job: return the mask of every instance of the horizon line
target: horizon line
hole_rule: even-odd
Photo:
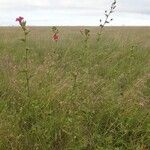
[[[46,25],[28,25],[28,27],[54,27],[52,26],[61,27],[98,27],[100,26],[94,25],[48,25],[50,26]],[[109,26],[104,26],[107,27],[150,27],[150,25],[107,25]],[[0,25],[0,27],[20,27],[17,25]]]

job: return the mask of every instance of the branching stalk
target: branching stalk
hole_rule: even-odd
[[[114,1],[111,5],[111,7],[109,11],[106,10],[105,13],[105,18],[104,23],[100,18],[100,29],[98,35],[97,41],[99,41],[104,28],[106,25],[107,24],[109,24],[112,20],[113,22],[113,18],[109,19],[111,14],[113,13],[116,7],[116,2],[117,4],[116,0],[114,0]]]

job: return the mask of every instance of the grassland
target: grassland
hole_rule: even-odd
[[[30,97],[26,96],[24,69],[25,65],[25,52],[23,44],[19,39],[23,36],[20,28],[10,27],[1,27],[0,30],[0,149],[3,150],[150,150],[150,28],[142,27],[120,27],[106,28],[99,42],[96,42],[96,34],[98,29],[90,27],[91,35],[87,48],[85,48],[82,36],[80,34],[79,27],[59,27],[61,39],[58,43],[53,42],[51,38],[52,34],[51,29],[47,27],[31,27],[31,32],[27,43],[30,48],[29,57],[29,71],[31,76],[30,81]]]

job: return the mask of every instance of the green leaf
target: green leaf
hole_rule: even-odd
[[[59,32],[58,28],[54,26],[53,25],[52,30],[55,34],[58,34]]]
[[[31,31],[30,30],[26,30],[25,33],[25,35],[28,35]]]

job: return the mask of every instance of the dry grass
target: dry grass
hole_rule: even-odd
[[[18,39],[22,38],[22,33],[19,28],[11,27],[0,27],[0,117],[1,121],[0,126],[0,149],[5,150],[13,149],[17,150],[50,150],[107,150],[146,150],[150,149],[150,115],[149,111],[150,107],[150,27],[107,27],[103,33],[102,37],[98,43],[96,41],[96,35],[99,28],[88,27],[91,31],[91,37],[85,50],[83,39],[79,31],[81,27],[59,27],[61,39],[58,43],[53,42],[51,38],[52,34],[50,27],[30,27],[31,31],[28,41],[28,44],[31,49],[29,55],[29,70],[31,77],[30,83],[31,95],[29,99],[26,95],[24,71],[24,55],[25,53],[22,42]]]

